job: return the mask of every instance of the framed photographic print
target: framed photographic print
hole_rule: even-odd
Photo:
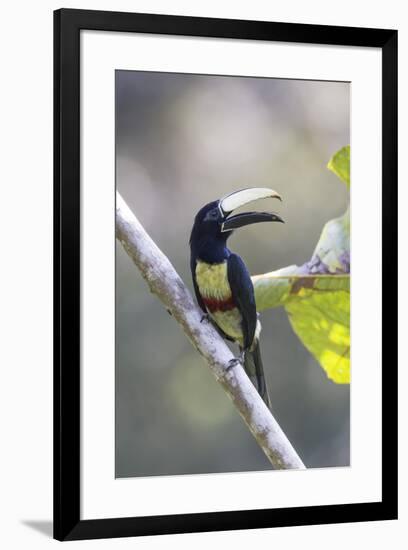
[[[54,537],[64,540],[390,519],[397,518],[397,33],[389,30],[62,9],[54,13],[55,250],[54,491]]]

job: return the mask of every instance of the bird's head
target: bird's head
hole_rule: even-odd
[[[209,203],[200,209],[195,218],[190,240],[190,245],[195,246],[204,241],[213,240],[217,240],[225,243],[234,230],[247,225],[263,222],[283,222],[283,219],[275,213],[251,211],[252,212],[244,212],[232,215],[234,211],[243,206],[258,199],[275,198],[282,200],[279,194],[271,189],[265,188],[247,188],[229,194],[218,200]]]

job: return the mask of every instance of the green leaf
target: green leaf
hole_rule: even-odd
[[[308,290],[301,299],[292,301],[285,306],[292,326],[295,332],[309,351],[321,365],[330,379],[337,383],[350,383],[350,332],[349,328],[350,310],[350,292],[340,291],[321,293]]]
[[[258,311],[274,307],[283,306],[287,311],[292,328],[305,346],[321,365],[330,379],[337,383],[350,383],[350,216],[348,207],[346,212],[340,217],[327,222],[323,229],[310,261],[299,267],[294,265],[269,273],[252,277]],[[346,146],[339,150],[328,163],[328,168],[350,187],[350,147]]]
[[[350,145],[344,147],[334,154],[330,160],[327,165],[328,169],[332,171],[335,174],[346,184],[349,189],[350,185]]]
[[[340,273],[345,273],[350,271],[350,222],[349,207],[346,212],[340,217],[327,222],[323,229],[319,240],[315,249],[311,260],[308,264],[308,268],[311,273],[316,272],[322,272],[334,275]]]
[[[319,294],[328,293],[334,293],[338,291],[350,292],[350,277],[348,273],[338,274],[334,276],[325,274],[308,274],[302,273],[303,269],[296,266],[290,266],[290,267],[261,275],[253,276],[252,280],[254,287],[257,306],[257,310],[261,311],[275,307],[284,306],[293,301],[305,296],[304,291],[308,290]]]
[[[337,383],[350,383],[350,278],[349,274],[327,275],[318,274],[314,275],[297,275],[299,268],[293,266],[276,272],[253,277],[258,312],[273,307],[284,306],[288,314],[293,329],[304,345],[320,364],[330,379]]]

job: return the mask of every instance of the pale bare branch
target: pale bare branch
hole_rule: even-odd
[[[206,321],[202,322],[202,312],[195,303],[188,289],[168,259],[149,236],[119,194],[117,194],[116,209],[116,236],[145,279],[151,290],[161,301],[181,327],[199,353],[203,356],[214,375],[231,399],[258,443],[275,469],[305,469],[304,465],[283,431],[263,401],[240,365],[229,368],[229,363],[233,356],[228,347],[210,323]]]

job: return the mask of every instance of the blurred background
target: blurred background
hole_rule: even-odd
[[[262,209],[272,208],[282,215],[286,224],[261,224],[242,229],[229,240],[229,247],[242,256],[252,275],[307,261],[311,256],[325,222],[343,213],[348,203],[347,188],[325,167],[331,155],[349,142],[349,84],[345,83],[121,71],[116,71],[116,182],[118,191],[191,289],[188,240],[194,216],[201,206],[233,190],[250,186],[272,187],[283,196],[284,202],[263,204]],[[116,267],[116,477],[209,473],[271,469],[270,465],[222,389],[179,327],[151,293],[121,246],[117,242]],[[262,313],[262,353],[274,414],[307,467],[348,466],[349,462],[350,413],[349,385],[334,385],[293,333],[285,311],[280,308]]]

